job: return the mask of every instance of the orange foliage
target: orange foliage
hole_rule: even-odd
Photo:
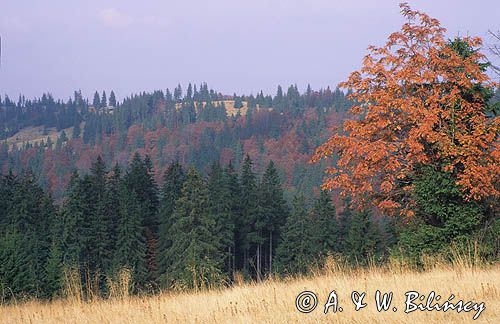
[[[421,12],[411,10],[407,4],[401,4],[402,14],[408,21],[403,25],[401,30],[390,35],[386,44],[381,47],[369,47],[370,53],[365,56],[361,69],[352,73],[340,86],[352,90],[351,98],[356,104],[351,111],[352,117],[343,123],[343,132],[337,132],[316,150],[311,162],[338,155],[336,166],[327,169],[328,178],[324,182],[323,189],[340,189],[344,196],[350,195],[357,206],[365,206],[370,202],[387,211],[396,211],[408,215],[411,209],[412,202],[407,193],[411,188],[411,179],[419,165],[430,165],[453,173],[466,198],[472,200],[500,197],[498,186],[500,175],[499,131],[500,119],[489,117],[485,114],[485,103],[479,92],[474,89],[478,84],[488,88],[495,85],[477,64],[485,58],[478,51],[464,58],[447,45],[444,31],[438,21]],[[463,40],[475,49],[482,44],[480,38],[466,38]],[[472,99],[464,99],[463,93],[471,94]]]

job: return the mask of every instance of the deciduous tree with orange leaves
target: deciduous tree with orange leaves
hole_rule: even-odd
[[[499,185],[500,173],[499,117],[489,108],[488,99],[494,85],[486,73],[485,57],[477,50],[481,45],[481,38],[467,37],[450,41],[445,38],[445,30],[438,21],[421,12],[412,10],[405,2],[400,5],[402,14],[407,20],[400,30],[390,35],[386,44],[381,47],[370,46],[360,70],[352,73],[340,86],[351,91],[351,98],[355,104],[351,110],[351,117],[323,144],[316,151],[312,158],[312,162],[335,157],[335,166],[327,168],[323,189],[340,189],[342,196],[350,196],[355,205],[365,207],[372,203],[387,212],[398,212],[403,215],[412,216],[413,202],[411,198],[412,180],[423,165],[451,173],[466,200],[480,200],[500,197]]]

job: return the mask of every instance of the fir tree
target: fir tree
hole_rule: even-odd
[[[243,102],[242,97],[234,95],[234,108],[239,109],[243,107]]]
[[[46,271],[45,284],[45,296],[51,298],[56,297],[60,295],[62,291],[63,285],[63,272],[64,270],[62,264],[62,253],[55,237],[54,241],[50,249],[50,253],[47,262],[45,270]]]
[[[223,257],[220,251],[221,246],[217,228],[217,220],[209,213],[208,193],[206,183],[195,169],[191,168],[188,173],[182,189],[182,195],[177,202],[173,216],[174,222],[170,230],[170,236],[173,240],[168,254],[170,267],[167,272],[168,276],[166,280],[170,286],[178,288],[193,288],[197,289],[220,285],[225,280],[222,272],[223,264]]]
[[[452,174],[434,169],[430,167],[424,167],[414,181],[415,187],[413,195],[417,205],[415,215],[401,234],[399,246],[405,256],[418,260],[423,254],[446,253],[453,241],[458,248],[472,238],[474,233],[479,229],[480,224],[484,222],[485,216],[481,206],[474,202],[466,202],[460,189],[456,184]]]
[[[94,202],[90,223],[91,228],[90,230],[92,246],[91,251],[93,262],[93,269],[99,278],[99,285],[103,289],[105,278],[105,274],[109,272],[111,266],[111,262],[113,250],[113,246],[111,233],[112,221],[107,199],[107,176],[106,167],[100,155],[90,169],[90,174],[91,188],[89,188],[91,194],[91,198]]]
[[[82,202],[80,199],[82,192],[80,185],[80,178],[77,172],[75,170],[67,188],[66,200],[61,211],[61,222],[62,224],[60,245],[63,252],[62,257],[62,261],[65,266],[74,266],[79,264],[80,260],[81,251],[84,241],[82,228],[84,224],[84,211]]]
[[[132,277],[135,291],[145,289],[148,278],[147,259],[147,249],[143,231],[141,212],[142,212],[141,205],[136,193],[125,186],[120,186],[120,218],[117,229],[116,249],[113,260],[113,268],[115,273],[125,268],[132,271]]]
[[[114,107],[118,106],[117,105],[117,103],[114,91],[112,90],[110,94],[109,101],[109,106]]]
[[[39,277],[37,277],[37,272],[35,256],[32,250],[33,246],[33,241],[27,236],[14,229],[4,232],[0,240],[0,284],[3,289],[9,289],[14,296],[13,297],[26,295],[36,297],[40,294]]]
[[[105,91],[103,91],[100,103],[100,107],[105,108],[103,107],[107,107],[107,97]]]
[[[317,200],[312,209],[311,230],[311,242],[313,249],[313,253],[320,258],[323,258],[329,254],[340,250],[339,243],[339,228],[336,216],[336,211],[333,205],[330,197],[326,191],[321,191],[320,196]]]
[[[156,256],[158,233],[158,207],[159,203],[158,196],[158,189],[153,177],[152,163],[148,155],[143,161],[137,152],[133,158],[128,171],[124,177],[124,183],[128,191],[134,193],[140,211],[141,219],[141,224],[144,232],[143,233],[147,249],[147,268],[150,281],[155,281],[157,273]]]
[[[256,221],[255,226],[259,240],[257,243],[257,273],[259,277],[264,263],[269,271],[272,272],[272,261],[275,249],[278,239],[279,228],[283,226],[286,219],[287,208],[286,203],[283,197],[283,191],[278,173],[273,161],[271,160],[266,168],[259,187],[258,198],[258,215]],[[266,242],[268,246],[267,251],[263,251],[262,244]]]
[[[165,173],[164,178],[164,183],[161,189],[161,196],[159,214],[160,227],[159,228],[159,240],[157,257],[159,280],[164,284],[167,270],[170,266],[168,257],[169,251],[172,245],[172,238],[168,236],[172,233],[171,228],[173,224],[173,214],[176,201],[180,198],[182,189],[185,179],[185,174],[181,164],[177,161],[170,164]]]
[[[358,265],[363,265],[368,264],[370,258],[375,258],[379,256],[381,239],[378,227],[374,224],[368,211],[362,211],[360,212],[354,212],[351,219],[345,242],[345,248],[344,253],[351,262]]]
[[[100,97],[98,92],[96,91],[93,98],[93,107],[96,108],[96,109],[101,107],[101,102]]]
[[[180,84],[174,89],[174,93],[173,95],[175,102],[179,102],[182,98],[182,88]]]
[[[80,137],[81,130],[80,125],[81,123],[79,118],[75,118],[74,120],[73,127],[72,135],[72,139],[76,139]]]
[[[211,168],[208,183],[208,197],[209,213],[215,218],[217,227],[218,234],[221,244],[221,250],[223,251],[225,268],[226,272],[230,274],[234,271],[233,267],[234,249],[234,220],[232,214],[232,207],[231,195],[229,191],[229,181],[219,163],[214,163]]]
[[[233,225],[233,234],[232,238],[233,244],[233,254],[231,258],[231,269],[233,273],[233,279],[234,277],[234,273],[237,269],[237,259],[241,259],[238,254],[240,250],[238,244],[237,240],[238,236],[237,224],[241,219],[242,215],[241,200],[241,187],[239,179],[237,174],[234,169],[232,163],[230,162],[225,169],[224,172],[225,179],[229,197],[228,197],[230,208],[231,217],[231,222]]]
[[[0,284],[11,289],[15,297],[25,296],[42,297],[46,295],[46,286],[44,285],[46,277],[46,264],[49,257],[49,249],[51,242],[50,228],[54,220],[55,210],[51,200],[36,183],[32,173],[26,173],[17,178],[11,174],[3,178],[0,184],[0,194],[3,200],[0,215]]]
[[[293,197],[292,210],[285,224],[283,231],[281,244],[278,246],[276,254],[276,268],[279,273],[285,274],[306,273],[311,260],[311,248],[309,222],[305,205],[306,203],[303,195]]]
[[[186,94],[186,99],[188,100],[192,100],[193,98],[193,90],[192,85],[193,84],[189,83]]]
[[[108,232],[110,243],[110,247],[112,251],[116,251],[117,225],[119,223],[120,215],[120,189],[122,185],[122,172],[120,166],[117,164],[115,164],[108,179],[106,189],[105,206],[109,221],[109,225]]]
[[[256,177],[252,169],[252,161],[248,154],[246,156],[242,168],[240,184],[241,182],[241,213],[240,217],[236,222],[237,242],[240,252],[239,254],[241,258],[238,263],[243,270],[248,273],[250,262],[250,250],[255,239],[256,235],[254,227],[257,215],[257,190]]]

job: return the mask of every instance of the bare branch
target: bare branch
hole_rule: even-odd
[[[489,45],[488,44],[488,49],[492,55],[500,60],[500,31],[495,32],[491,30],[487,31],[491,37],[492,37],[494,41],[495,42]],[[489,59],[488,60],[491,65],[493,72],[500,76],[500,66],[497,65]]]

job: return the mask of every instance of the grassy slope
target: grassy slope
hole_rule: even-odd
[[[0,307],[0,322],[5,323],[174,323],[428,323],[457,323],[461,322],[500,323],[500,266],[476,269],[469,267],[439,267],[422,273],[406,270],[385,270],[379,269],[348,271],[330,271],[326,273],[284,281],[269,280],[259,284],[248,284],[218,291],[214,290],[196,293],[163,294],[151,297],[137,297],[85,303],[62,300],[47,304],[36,302]],[[442,296],[444,301],[452,293],[456,295],[455,302],[459,299],[467,301],[485,302],[486,309],[476,321],[471,320],[475,312],[457,314],[455,311],[441,312],[422,312],[418,311],[408,314],[404,314],[404,292],[414,290],[427,295],[432,289]],[[302,290],[312,290],[318,294],[319,304],[315,311],[309,314],[299,313],[295,308],[295,298]],[[374,295],[377,288],[383,292],[394,291],[394,299],[392,305],[398,308],[397,312],[390,311],[378,313],[374,301]],[[323,314],[323,306],[331,289],[337,291],[343,312]],[[368,306],[358,312],[354,311],[350,296],[353,290],[366,291],[368,296],[364,299]]]
[[[4,140],[9,146],[10,149],[14,143],[19,149],[26,143],[30,143],[34,145],[36,143],[40,144],[42,141],[46,142],[49,136],[54,145],[57,141],[57,140],[63,131],[65,132],[67,137],[71,138],[73,130],[73,127],[68,128],[58,131],[54,128],[48,128],[46,134],[43,133],[43,126],[39,126],[37,127],[27,127],[22,129],[17,133],[10,137]]]

